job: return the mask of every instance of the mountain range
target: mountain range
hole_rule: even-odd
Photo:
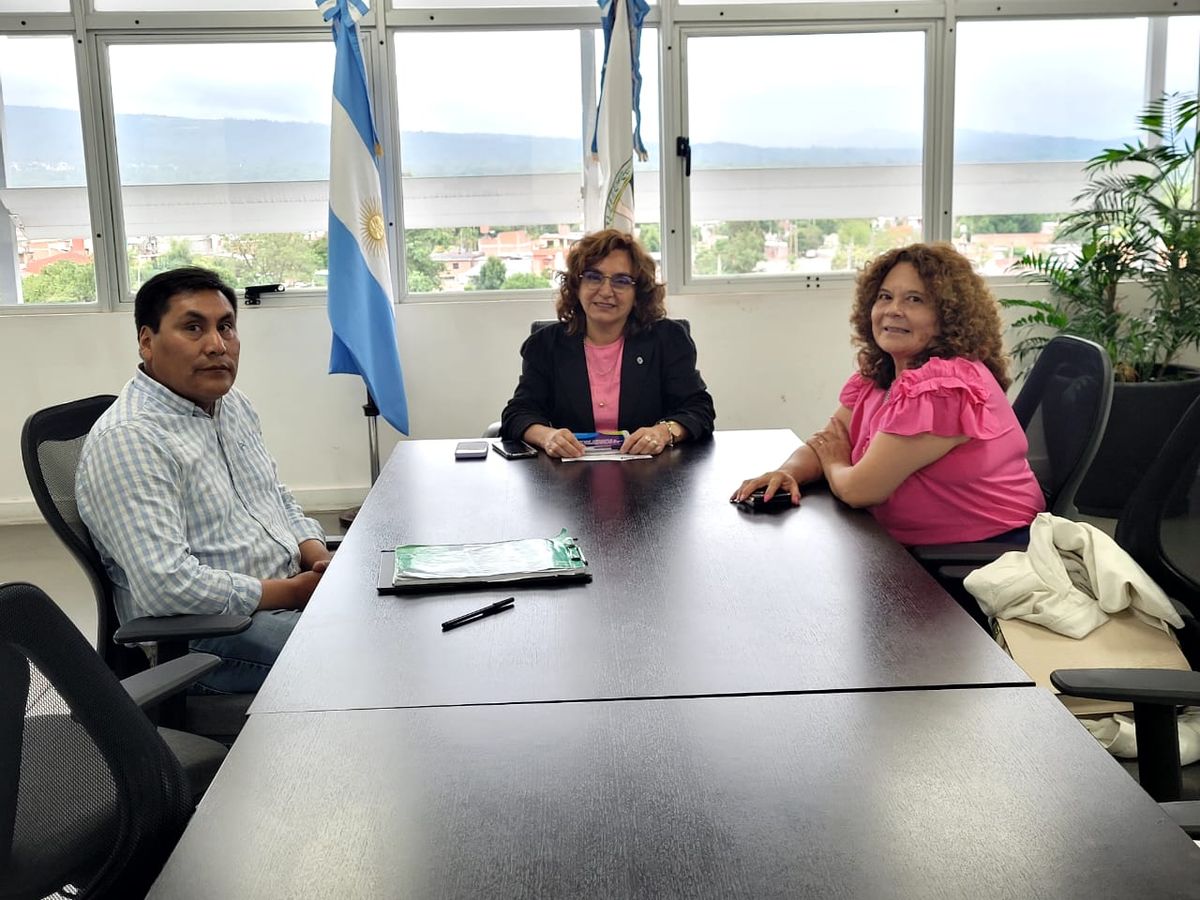
[[[151,115],[118,115],[116,121],[122,183],[132,184],[324,180],[328,172],[329,127],[323,124],[246,119],[204,119]],[[576,139],[481,133],[408,132],[402,137],[401,156],[405,176],[504,175],[579,171],[581,145]],[[2,154],[9,187],[83,185],[84,166],[78,113],[70,110],[14,105],[2,108]],[[918,140],[889,134],[886,146],[765,147],[731,142],[694,143],[692,149],[694,168],[743,168],[918,164],[922,156]],[[956,162],[1079,161],[1130,138],[1096,139],[962,130],[956,133]],[[638,167],[658,168],[659,146],[648,143],[649,162]]]

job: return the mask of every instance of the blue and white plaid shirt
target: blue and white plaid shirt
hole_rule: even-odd
[[[287,578],[300,572],[299,543],[309,539],[325,540],[320,525],[305,515],[278,477],[276,464],[262,443],[260,422],[247,397],[235,388],[217,402],[212,415],[150,378],[140,368],[111,407],[96,422],[85,441],[75,484],[79,510],[113,582],[118,617],[124,622],[136,617],[182,614],[253,613],[262,597],[260,579]]]

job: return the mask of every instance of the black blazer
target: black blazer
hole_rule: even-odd
[[[633,334],[626,334],[622,360],[618,420],[619,428],[630,432],[668,418],[687,428],[689,439],[705,439],[712,434],[715,415],[712,399],[696,367],[696,347],[683,325],[664,318]],[[501,415],[501,438],[518,440],[531,425],[538,424],[580,432],[595,430],[591,395],[583,344],[583,335],[567,336],[565,324],[557,323],[534,332],[522,345],[523,369],[516,391]]]

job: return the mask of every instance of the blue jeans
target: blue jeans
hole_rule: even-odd
[[[242,633],[224,637],[198,639],[190,642],[192,650],[214,654],[222,659],[222,664],[204,676],[192,689],[194,693],[228,694],[257,692],[261,686],[296,624],[300,614],[298,610],[266,610],[253,613],[250,627]]]

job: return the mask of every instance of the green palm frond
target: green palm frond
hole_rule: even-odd
[[[1034,300],[1001,300],[1003,305],[1023,312],[1012,324],[1019,337],[1012,351],[1019,360],[1038,350],[1057,331],[1088,337],[1106,347],[1119,374],[1138,380],[1159,378],[1183,349],[1200,348],[1200,215],[1193,203],[1200,103],[1194,94],[1166,94],[1147,104],[1137,119],[1142,139],[1102,151],[1084,165],[1089,182],[1075,199],[1082,207],[1060,220],[1057,238],[1078,241],[1081,249],[1072,255],[1027,254],[1015,265],[1024,281],[1048,287],[1048,297]],[[1132,281],[1144,286],[1149,300],[1143,309],[1128,309],[1124,292]]]

